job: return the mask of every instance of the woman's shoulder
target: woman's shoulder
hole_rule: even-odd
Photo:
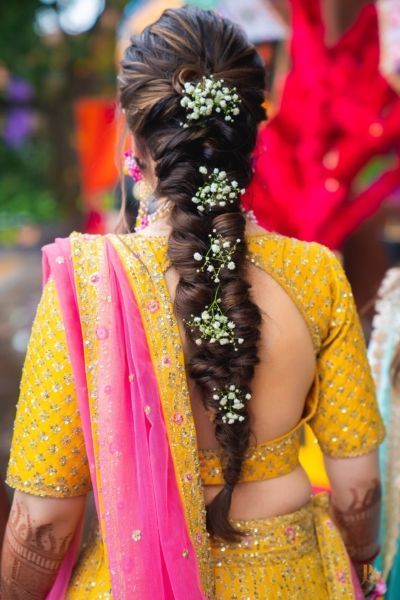
[[[249,229],[247,236],[250,254],[256,257],[260,265],[273,272],[277,272],[284,276],[291,278],[306,273],[309,277],[318,276],[323,272],[326,274],[336,267],[339,262],[334,253],[328,248],[316,242],[309,242],[272,232],[258,227]]]
[[[92,234],[82,233],[74,230],[67,236],[62,238],[58,237],[53,239],[53,241],[43,246],[42,251],[46,253],[69,248],[70,248],[72,252],[73,247],[77,249],[82,248],[82,252],[85,249],[89,249],[94,246],[102,245],[107,236],[99,234]]]
[[[111,240],[119,238],[118,234],[113,234],[109,233],[105,234],[94,234],[78,232],[74,230],[67,237],[61,238],[55,238],[53,242],[42,247],[42,251],[46,254],[52,254],[62,250],[69,253],[69,255],[75,263],[78,256],[83,260],[87,260],[99,254],[99,253],[104,246],[107,240]]]
[[[148,236],[135,233],[109,233],[102,235],[73,232],[69,237],[70,251],[75,273],[80,271],[90,277],[90,273],[95,273],[100,267],[102,259],[105,255],[106,247],[112,247],[124,266],[128,269],[133,265],[145,265],[148,273],[162,273],[168,268],[167,248],[168,244],[168,236]]]
[[[61,238],[55,238],[53,242],[42,247],[43,263],[43,277],[45,282],[50,278],[58,278],[59,281],[64,280],[68,280],[69,274],[72,269],[76,280],[82,278],[82,281],[98,271],[103,252],[105,236],[85,234],[74,231],[67,237]]]
[[[317,352],[329,329],[332,318],[333,308],[337,297],[344,294],[350,296],[350,291],[340,262],[331,250],[319,243],[302,241],[297,239],[270,232],[260,232],[248,236],[248,243],[251,262],[263,270],[275,279],[292,299],[304,316],[310,328]]]

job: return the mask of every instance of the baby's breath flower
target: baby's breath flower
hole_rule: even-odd
[[[233,122],[235,117],[240,114],[239,104],[242,102],[237,92],[237,87],[231,87],[223,86],[224,80],[214,80],[212,75],[208,77],[204,77],[196,83],[186,82],[183,87],[183,96],[180,102],[181,106],[186,110],[186,122],[181,124],[185,129],[195,122],[202,124],[215,113],[224,115],[225,122]]]
[[[225,171],[221,171],[215,167],[210,174],[205,166],[199,166],[199,172],[203,175],[208,176],[206,182],[200,187],[192,198],[192,202],[197,206],[198,211],[202,213],[218,208],[223,208],[231,204],[235,204],[240,196],[244,193],[244,190],[240,190],[238,182],[234,180],[229,180]]]
[[[219,412],[223,413],[222,418],[222,422],[230,425],[236,422],[244,422],[245,417],[242,412],[246,404],[251,398],[251,393],[245,393],[234,385],[232,384],[220,390],[214,388],[213,393],[213,400],[218,402]]]
[[[190,321],[185,321],[185,325],[193,331],[197,330],[200,334],[200,338],[196,338],[196,344],[200,345],[199,340],[205,340],[212,344],[217,343],[223,345],[232,344],[236,349],[239,342],[235,335],[235,330],[236,326],[234,322],[229,320],[227,316],[223,314],[222,308],[217,298],[214,298],[213,302],[203,310],[200,316],[196,316],[192,315]]]
[[[221,273],[225,268],[232,271],[236,268],[236,264],[232,259],[235,254],[237,246],[240,242],[239,238],[233,243],[214,231],[209,235],[210,245],[209,249],[204,256],[199,253],[195,253],[194,257],[197,262],[201,260],[204,262],[199,270],[211,274],[214,283],[219,283]]]

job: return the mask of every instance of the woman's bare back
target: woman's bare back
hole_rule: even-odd
[[[248,279],[251,285],[252,298],[261,310],[263,317],[259,350],[260,361],[251,385],[252,397],[249,406],[252,422],[252,444],[265,442],[284,435],[296,426],[302,417],[307,396],[315,378],[315,353],[309,329],[299,309],[283,288],[266,272],[249,263]],[[231,518],[261,518],[294,511],[306,502],[310,495],[310,483],[303,469],[299,466],[289,474],[264,481],[240,483],[235,486],[231,509]],[[199,389],[189,381],[189,389],[199,449],[218,449],[213,423],[203,405]],[[177,280],[177,274],[170,269],[166,274],[167,284],[173,299]],[[207,485],[204,489],[206,503],[210,502],[223,486]],[[264,230],[251,225],[247,234],[262,234]],[[184,351],[186,354],[184,332],[181,326]]]

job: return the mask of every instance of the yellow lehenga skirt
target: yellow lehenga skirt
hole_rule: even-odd
[[[214,540],[212,548],[217,599],[244,600],[334,600],[345,600],[354,598],[349,560],[342,540],[328,513],[328,498],[324,493],[315,497],[305,506],[294,513],[263,520],[237,521],[233,524],[246,535],[240,543],[227,544],[220,540]]]
[[[218,539],[212,539],[212,556],[215,579],[215,600],[350,600],[354,598],[349,560],[342,540],[329,515],[329,503],[327,494],[320,494],[312,499],[306,506],[291,514],[260,520],[235,521],[234,525],[246,534],[240,543],[228,543]],[[100,537],[97,532],[81,556],[69,588],[68,600],[112,600],[110,580]]]

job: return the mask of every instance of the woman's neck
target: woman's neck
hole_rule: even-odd
[[[172,231],[172,227],[169,221],[168,216],[149,225],[145,228],[140,231],[140,235],[148,237],[154,237],[163,236],[168,237]],[[264,234],[267,232],[264,228],[259,226],[255,223],[248,219],[246,225],[246,235],[259,235]]]
[[[167,219],[163,220],[160,220],[154,223],[149,225],[138,232],[140,235],[149,237],[164,236],[168,237],[171,232],[172,228]]]

